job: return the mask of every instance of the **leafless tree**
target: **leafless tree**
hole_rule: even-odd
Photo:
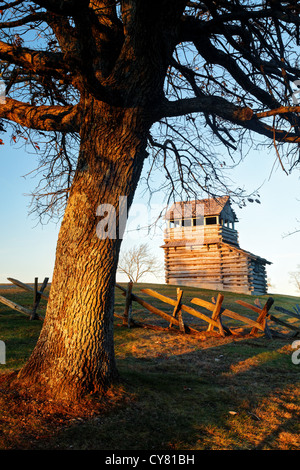
[[[113,335],[114,287],[121,238],[100,240],[96,234],[98,204],[111,204],[119,214],[119,196],[126,196],[129,210],[141,175],[153,192],[157,177],[164,169],[166,177],[162,190],[172,198],[198,196],[202,191],[211,196],[230,191],[241,202],[246,193],[241,182],[238,188],[232,187],[229,170],[252,145],[267,145],[273,150],[273,159],[288,173],[299,166],[299,104],[294,102],[294,83],[299,77],[298,51],[299,41],[299,6],[297,1],[203,0],[47,0],[31,1],[2,1],[0,8],[0,73],[6,85],[6,103],[0,105],[1,126],[11,133],[12,144],[25,141],[27,147],[41,156],[39,169],[40,187],[35,200],[40,214],[49,208],[54,212],[66,206],[58,241],[55,267],[46,317],[39,340],[28,362],[19,373],[19,384],[38,387],[54,396],[76,397],[86,393],[101,391],[118,377],[114,356]],[[149,170],[142,176],[143,166]]]
[[[290,279],[293,284],[300,293],[300,265],[298,265],[297,268],[297,270],[289,273]]]
[[[155,256],[151,254],[148,244],[145,243],[138,246],[133,247],[124,252],[121,252],[119,260],[118,271],[128,276],[129,280],[133,281],[135,283],[139,282],[144,275],[148,274],[152,274],[156,276],[158,275],[162,268],[159,262]]]

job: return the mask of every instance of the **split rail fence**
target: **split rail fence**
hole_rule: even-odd
[[[207,327],[206,331],[215,332],[223,337],[234,334],[234,329],[227,327],[224,323],[224,317],[226,317],[241,322],[251,328],[250,335],[255,335],[260,331],[270,339],[274,336],[282,336],[281,333],[270,328],[267,321],[269,320],[293,331],[296,337],[300,332],[300,327],[288,323],[270,313],[270,310],[274,303],[274,299],[270,296],[262,307],[258,298],[255,302],[256,306],[241,300],[234,301],[248,310],[254,311],[258,316],[255,320],[239,313],[233,311],[223,306],[224,295],[219,293],[217,297],[212,299],[212,302],[194,297],[190,302],[208,311],[208,313],[204,313],[189,306],[182,303],[183,291],[177,287],[177,299],[171,298],[151,289],[141,289],[142,292],[167,304],[173,306],[173,312],[171,315],[152,305],[132,292],[132,282],[129,282],[126,288],[116,283],[116,287],[121,290],[126,299],[124,312],[123,316],[115,314],[115,316],[123,320],[123,325],[128,327],[135,326],[139,326],[153,328],[160,328],[155,326],[138,322],[132,318],[132,303],[136,302],[150,312],[166,320],[169,324],[168,329],[176,325],[182,333],[198,335],[203,335],[203,331],[194,328],[183,321],[182,314],[184,312],[207,323]],[[300,320],[300,309],[298,314],[286,309],[279,307],[274,307],[279,311]]]
[[[250,334],[254,335],[261,332],[271,339],[274,336],[283,336],[280,332],[269,327],[268,320],[292,331],[296,337],[300,332],[300,327],[278,318],[270,310],[274,303],[274,299],[270,296],[263,306],[257,298],[254,305],[241,300],[235,300],[236,303],[257,314],[257,319],[250,318],[227,308],[223,305],[224,295],[220,293],[211,302],[195,297],[189,301],[199,307],[205,309],[205,313],[183,303],[183,290],[177,287],[177,298],[174,299],[149,288],[141,289],[142,292],[173,307],[172,314],[166,312],[146,301],[132,292],[133,283],[129,282],[126,288],[117,283],[116,286],[122,293],[125,298],[125,307],[123,315],[115,314],[115,317],[122,319],[123,326],[148,328],[164,330],[175,327],[182,333],[203,336],[203,330],[196,329],[183,320],[183,312],[203,321],[207,324],[206,331],[215,333],[223,337],[234,334],[234,329],[224,325],[224,316],[242,323],[251,328]],[[33,294],[33,305],[31,310],[16,303],[0,295],[0,302],[14,310],[26,315],[32,320],[44,320],[43,316],[37,311],[42,298],[48,301],[48,296],[45,292],[49,279],[45,278],[41,286],[38,286],[38,278],[35,278],[34,287],[12,278],[7,278],[11,283]],[[168,323],[167,327],[158,326],[140,322],[133,318],[132,307],[133,302],[137,303],[150,313],[160,317]],[[294,312],[281,307],[274,308],[282,314],[300,320],[300,308],[297,304]]]

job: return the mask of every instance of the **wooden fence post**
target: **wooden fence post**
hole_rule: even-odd
[[[38,293],[38,279],[36,276],[34,283],[34,293],[33,304],[33,308],[32,313],[30,317],[30,320],[34,320],[37,316],[36,311],[41,297]]]
[[[33,308],[32,313],[30,317],[30,320],[33,320],[38,318],[37,309],[38,307],[44,291],[47,285],[49,278],[45,278],[41,287],[39,291],[38,288],[38,278],[35,278],[34,291],[34,297]]]
[[[266,319],[268,312],[272,306],[274,302],[274,299],[270,297],[269,297],[267,301],[257,319],[257,322],[262,325],[265,332],[266,336],[271,337],[271,335],[267,325]],[[251,331],[251,334],[256,334],[258,330],[254,327]]]
[[[123,326],[128,326],[129,329],[130,327],[131,318],[132,306],[132,292],[133,282],[131,281],[130,280],[127,286],[125,303],[125,307],[123,319]]]
[[[221,336],[225,337],[225,333],[222,325],[220,317],[222,305],[223,299],[224,301],[224,297],[223,295],[219,293],[215,304],[215,307],[212,314],[212,319],[214,320],[218,323],[219,331],[221,335]],[[207,331],[213,331],[214,327],[214,326],[210,323],[207,329]]]
[[[178,318],[180,331],[185,332],[185,329],[184,324],[182,319],[181,302],[183,294],[183,291],[179,288],[177,288],[177,301],[173,311],[173,318],[179,317]],[[173,319],[170,322],[169,327],[170,329],[173,323]]]

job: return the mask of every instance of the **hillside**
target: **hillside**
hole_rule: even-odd
[[[51,403],[42,403],[38,397],[24,397],[0,388],[0,449],[87,449],[110,450],[167,450],[300,449],[300,394],[299,365],[292,362],[292,331],[284,338],[267,339],[264,335],[250,336],[240,323],[231,326],[241,334],[223,337],[216,335],[203,339],[176,332],[119,326],[121,321],[115,318],[115,350],[121,381],[110,393],[97,413],[90,414],[83,408],[80,415],[73,410],[52,408]],[[2,376],[21,367],[27,359],[37,339],[41,326],[41,321],[30,321],[23,315],[13,311],[0,304],[0,339],[5,341],[7,350],[7,363],[0,366]],[[171,297],[176,298],[176,287],[172,286],[142,284],[134,287],[135,293],[157,307],[172,312],[172,307],[165,304],[140,292],[140,288],[150,288]],[[16,288],[0,290],[0,294],[24,306],[31,307],[32,296]],[[133,304],[133,319],[165,327],[169,326],[160,318],[145,312],[138,304]],[[254,297],[225,293],[224,305],[244,314],[244,308],[235,303],[237,298],[254,303]],[[184,302],[196,295],[209,301],[217,292],[184,288]],[[291,309],[300,299],[296,297],[274,295],[275,305]],[[118,290],[116,296],[116,313],[122,315],[124,308],[124,298]],[[191,317],[188,322],[200,328],[200,324]],[[263,296],[262,303],[269,296]]]

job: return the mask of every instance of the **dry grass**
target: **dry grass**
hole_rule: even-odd
[[[100,398],[96,398],[91,397],[75,403],[59,403],[50,399],[42,399],[37,395],[32,397],[32,389],[29,394],[26,390],[17,388],[11,384],[11,376],[16,374],[1,374],[0,379],[0,449],[44,449],[44,441],[48,442],[65,429],[91,419],[95,416],[104,415],[116,409],[130,400],[130,397],[121,385],[113,388]]]

